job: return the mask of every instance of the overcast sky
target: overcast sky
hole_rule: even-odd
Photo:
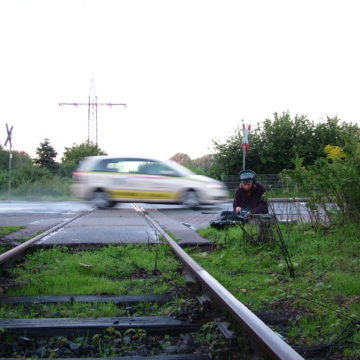
[[[253,126],[267,118],[272,118],[274,112],[290,111],[291,115],[304,114],[318,123],[328,116],[338,115],[345,122],[360,123],[359,90],[360,86],[359,13],[357,0],[90,0],[0,0],[0,144],[4,145],[6,138],[6,123],[13,127],[12,141],[14,150],[24,150],[34,157],[36,149],[46,137],[61,156],[65,148],[86,141],[88,134],[88,107],[57,106],[59,102],[87,102],[92,78],[94,79],[98,102],[127,103],[127,108],[98,106],[98,141],[101,148],[111,154],[148,155],[167,159],[178,152],[187,153],[192,159],[211,152],[213,138],[224,142],[242,121]]]

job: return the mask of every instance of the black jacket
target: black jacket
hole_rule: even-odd
[[[262,199],[262,195],[266,192],[266,187],[259,183],[255,182],[252,187],[250,191],[246,191],[241,188],[241,185],[237,190],[234,198],[233,205],[233,209],[235,212],[236,207],[247,208],[249,209],[251,213],[255,214],[268,213],[268,205],[266,201]]]

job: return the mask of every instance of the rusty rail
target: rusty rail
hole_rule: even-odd
[[[274,359],[289,360],[299,360],[303,358],[274,332],[242,303],[237,299],[212,276],[191,258],[143,209],[136,204],[132,204],[137,212],[142,214],[147,220],[163,237],[183,264],[196,278],[206,290],[213,299],[227,309],[242,329],[249,337],[255,346],[255,350]]]
[[[27,241],[1,254],[0,255],[0,265],[7,262],[16,257],[21,255],[22,254],[32,245],[43,238],[65,226],[69,223],[86,214],[94,210],[93,207],[92,209],[84,211],[76,215],[72,218],[66,221],[56,225],[44,232],[39,235],[34,237]]]

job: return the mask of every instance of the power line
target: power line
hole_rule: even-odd
[[[106,106],[110,107],[117,106],[122,106],[126,107],[128,105],[124,103],[98,103],[97,98],[94,79],[92,77],[91,82],[89,95],[87,103],[76,102],[60,103],[59,104],[60,107],[65,106],[73,106],[77,107],[82,106],[88,106],[88,135],[87,139],[88,143],[91,141],[96,143],[97,146],[98,142],[98,114],[97,110],[98,106]]]

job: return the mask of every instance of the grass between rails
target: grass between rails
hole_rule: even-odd
[[[107,303],[90,303],[42,304],[38,303],[14,306],[4,304],[0,306],[0,318],[72,317],[85,317],[138,316],[147,314],[166,315],[175,311],[179,311],[187,306],[194,306],[192,299],[181,296],[185,281],[182,275],[180,264],[175,258],[168,246],[162,244],[158,245],[142,245],[108,246],[95,250],[89,251],[73,252],[69,247],[60,247],[39,250],[28,255],[25,260],[14,268],[10,269],[8,274],[4,274],[6,278],[11,277],[11,282],[7,279],[5,295],[12,296],[101,295],[119,295],[156,294],[175,293],[174,299],[165,305],[153,303],[140,303],[136,305],[120,307],[115,304]]]
[[[291,345],[336,344],[339,340],[345,349],[344,354],[350,359],[360,359],[360,258],[359,224],[354,224],[326,233],[314,232],[310,225],[301,224],[297,225],[280,225],[296,274],[295,278],[290,278],[278,241],[259,244],[245,244],[240,227],[221,231],[211,228],[200,230],[201,235],[210,239],[218,246],[211,252],[188,250],[190,254],[198,262],[235,296],[254,312],[268,311],[292,313],[289,325],[280,332]]]
[[[38,303],[17,305],[3,305],[0,309],[0,318],[14,319],[23,318],[76,318],[87,317],[91,318],[108,317],[149,316],[147,315],[166,316],[170,314],[183,313],[186,308],[196,308],[195,300],[179,296],[175,296],[172,300],[164,304],[156,303],[142,302],[130,305],[120,305],[113,303],[85,303],[77,302],[58,304],[42,304]]]
[[[101,293],[123,295],[121,294],[164,293],[182,281],[178,273],[179,264],[172,255],[170,250],[164,245],[152,246],[130,245],[128,246],[107,246],[97,250],[72,253],[68,247],[60,247],[39,250],[27,256],[25,262],[10,271],[16,278],[16,288],[8,290],[7,295],[25,295],[29,296],[54,295],[92,295]]]
[[[180,264],[176,259],[167,245],[141,245],[109,246],[90,251],[72,252],[70,248],[65,247],[40,250],[28,255],[26,260],[8,272],[14,281],[13,285],[7,288],[6,295],[77,295],[114,294],[118,295],[131,294],[160,294],[169,293],[174,295],[173,299],[165,304],[149,303],[141,303],[121,306],[109,303],[81,303],[73,302],[61,304],[44,304],[36,303],[16,306],[0,305],[0,318],[7,318],[108,317],[157,315],[162,316],[175,316],[183,314],[196,314],[199,305],[193,297],[187,296]],[[153,355],[183,348],[187,351],[197,353],[215,351],[225,341],[215,323],[211,322],[202,326],[200,330],[184,336],[153,336],[141,329],[131,329],[121,332],[109,327],[105,332],[88,337],[56,337],[42,340],[40,349],[37,340],[29,338],[23,348],[16,337],[0,331],[0,341],[8,344],[0,350],[1,355],[20,357],[25,356],[38,357],[41,349],[41,357],[73,357],[79,354],[86,357],[98,356]]]
[[[165,245],[149,246],[145,245],[130,245],[126,246],[112,246],[104,247],[98,250],[73,253],[66,247],[39,250],[27,256],[25,261],[9,271],[15,283],[6,290],[6,295],[31,296],[54,295],[89,295],[114,294],[118,295],[147,293],[156,294],[163,294],[183,285],[184,281],[179,270],[179,264]],[[35,304],[31,306],[13,306],[1,305],[0,310],[0,317],[6,318],[29,317],[48,317],[55,314],[65,317],[79,316],[119,316],[129,311],[144,313],[150,308],[141,309],[146,305],[142,304],[137,308],[120,311],[116,305],[103,303],[94,304],[74,303],[70,305],[53,305]],[[156,304],[152,304],[153,310],[156,311]]]

